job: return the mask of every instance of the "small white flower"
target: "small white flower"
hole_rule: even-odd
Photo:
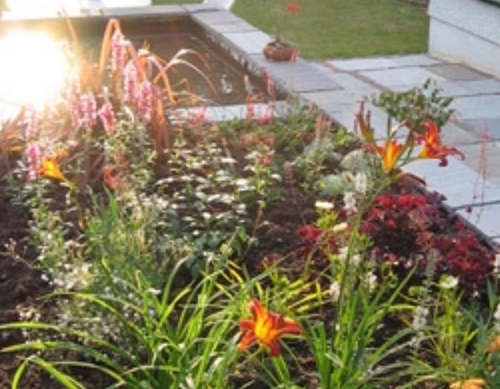
[[[346,211],[351,212],[355,212],[357,211],[356,202],[356,197],[354,192],[348,191],[344,193],[344,207]]]
[[[339,248],[338,252],[338,256],[339,256],[341,260],[347,260],[348,250],[349,250],[347,246],[346,246]]]
[[[344,222],[337,224],[332,229],[334,233],[339,233],[347,230],[348,226],[348,224]]]
[[[375,274],[372,272],[368,272],[364,281],[365,281],[365,285],[367,286],[369,293],[373,293],[375,290],[378,284],[377,278]]]
[[[416,307],[412,324],[412,328],[416,331],[418,332],[420,331],[426,326],[427,322],[427,317],[429,314],[429,309],[425,307],[419,306],[417,307]]]
[[[354,188],[356,192],[362,194],[366,194],[367,188],[367,178],[365,173],[357,172],[354,178]]]
[[[317,201],[315,202],[315,206],[317,209],[326,210],[331,210],[334,208],[334,204],[330,202],[324,201]]]
[[[332,302],[337,302],[340,297],[340,284],[336,281],[332,282],[332,283],[329,288],[329,292],[332,300],[334,301]]]
[[[450,275],[443,275],[445,276],[441,277],[439,284],[439,287],[443,289],[453,289],[457,286],[459,281],[458,277],[454,277]]]

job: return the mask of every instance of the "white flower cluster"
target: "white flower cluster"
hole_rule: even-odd
[[[359,172],[353,176],[354,187],[353,190],[349,190],[344,192],[343,200],[344,202],[344,209],[348,212],[352,213],[357,212],[357,197],[366,195],[368,185],[367,182],[367,177],[365,173]]]
[[[422,306],[418,306],[415,310],[412,325],[412,327],[416,334],[411,341],[412,347],[417,348],[419,347],[424,337],[424,329],[427,324],[427,320],[429,315],[429,308]]]
[[[64,291],[73,291],[85,289],[90,283],[92,278],[91,267],[92,267],[90,263],[67,264],[62,265],[62,269],[55,270],[52,275],[52,280],[48,280],[44,274],[42,277],[45,281],[48,281],[57,288]]]

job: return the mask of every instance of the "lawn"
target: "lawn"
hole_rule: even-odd
[[[403,0],[307,0],[297,1],[302,9],[300,14],[290,16],[283,27],[285,38],[298,46],[301,57],[309,59],[344,58],[415,53],[427,51],[428,17],[425,8]],[[278,4],[285,8],[288,0],[278,0],[272,3],[268,0],[238,0],[233,7],[233,12],[269,34],[274,34],[277,17],[276,11],[270,12],[271,4]],[[188,3],[192,1],[153,0],[154,4]]]

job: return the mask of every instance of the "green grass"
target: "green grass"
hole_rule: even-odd
[[[281,19],[285,16],[283,31],[284,38],[297,46],[301,57],[309,59],[343,58],[427,52],[428,18],[425,8],[410,3],[406,0],[297,0],[303,11],[299,14],[280,15]],[[272,36],[276,19],[275,4],[285,8],[289,0],[237,0],[232,9],[234,13]],[[201,1],[177,0],[153,0],[153,4],[198,3]]]

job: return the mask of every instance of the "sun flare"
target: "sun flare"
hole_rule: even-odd
[[[15,110],[21,105],[30,105],[39,108],[55,100],[62,89],[65,77],[68,71],[68,63],[61,47],[47,35],[41,32],[13,31],[0,40],[0,54],[2,58],[0,62],[0,117],[5,117],[5,110]]]

